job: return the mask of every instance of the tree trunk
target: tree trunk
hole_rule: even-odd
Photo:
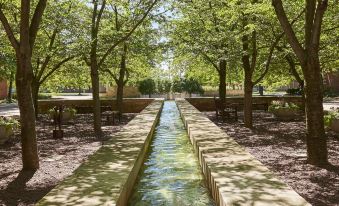
[[[299,85],[299,87],[302,93],[302,104],[299,106],[301,106],[301,110],[305,111],[305,97],[304,84],[304,80],[301,78],[296,69],[296,66],[293,57],[289,54],[288,53],[285,57],[286,60],[289,65],[290,69],[290,71],[295,78]]]
[[[327,157],[328,153],[327,150],[326,137],[324,128],[323,113],[323,93],[321,71],[319,59],[319,49],[322,23],[323,17],[328,5],[328,0],[316,1],[305,1],[305,22],[304,26],[305,30],[305,39],[303,43],[300,42],[295,34],[295,32],[289,22],[281,0],[272,0],[272,5],[273,5],[281,26],[285,33],[289,43],[301,64],[305,80],[305,107],[306,115],[307,137],[307,147],[308,163],[315,165],[324,165],[328,164]]]
[[[323,116],[324,116],[323,107],[323,96],[321,71],[319,61],[315,59],[309,59],[306,66],[307,71],[309,71],[305,76],[305,107],[306,115],[307,137],[307,145],[308,163],[320,166],[328,164],[327,159],[328,154],[327,149],[327,139],[325,134]]]
[[[252,104],[252,94],[253,90],[252,75],[245,71],[244,91],[244,109],[243,107],[244,113],[244,121],[245,127],[249,128],[253,127]]]
[[[33,104],[31,87],[32,77],[31,59],[30,52],[25,51],[25,49],[20,49],[20,52],[17,56],[17,62],[16,83],[18,103],[20,111],[20,118],[21,138],[22,154],[23,170],[35,170],[39,168],[39,160],[37,148],[36,131],[36,124],[35,113]]]
[[[117,95],[116,93],[117,98],[116,96],[117,100],[116,98],[117,102],[116,100],[117,111],[119,111],[119,114],[122,114],[123,104],[123,92],[124,86],[122,81],[122,83],[119,81],[118,80],[117,87]]]
[[[226,60],[220,60],[219,65],[219,72],[218,70],[219,76],[219,97],[222,104],[223,105],[225,104],[226,100]]]
[[[38,116],[38,97],[40,86],[39,82],[34,80],[33,79],[31,86],[32,84],[31,88],[32,86],[32,96],[33,102],[35,113],[36,119]]]
[[[94,126],[94,130],[95,134],[97,137],[101,137],[102,133],[101,126],[101,107],[99,93],[100,86],[99,81],[99,76],[97,68],[97,65],[95,60],[91,60],[91,82],[92,86],[93,106],[93,110]]]
[[[7,102],[9,103],[12,103],[12,95],[13,85],[14,73],[12,70],[10,74],[9,85],[7,98]]]
[[[119,112],[120,117],[121,117],[123,106],[123,91],[125,82],[124,82],[126,71],[126,50],[127,48],[125,43],[124,48],[124,52],[122,55],[121,61],[120,64],[119,77],[117,83],[117,102],[117,109]]]

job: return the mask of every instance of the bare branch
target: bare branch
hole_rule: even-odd
[[[287,17],[281,0],[272,0],[272,4],[275,10],[275,12],[282,27],[282,28],[286,34],[286,36],[292,48],[296,54],[298,58],[301,62],[304,61],[305,57],[304,49],[298,40],[293,29],[291,24],[289,22]]]
[[[103,2],[99,11],[98,16],[96,20],[95,28],[97,32],[98,31],[102,15],[106,5],[106,0],[103,0]]]
[[[41,84],[46,81],[46,79],[50,76],[64,64],[69,61],[75,58],[77,56],[73,55],[75,56],[70,56],[64,59],[57,64],[38,82]]]
[[[47,0],[39,0],[39,1],[34,12],[29,29],[29,40],[31,49],[32,51],[33,45],[34,45],[38,30],[39,30],[39,26],[41,22],[42,17],[45,9],[46,8]]]
[[[268,57],[265,65],[265,69],[264,71],[256,81],[254,81],[253,85],[255,85],[259,83],[266,75],[268,73],[269,69],[271,63],[274,50],[283,36],[284,36],[284,33],[281,33],[276,39],[272,45],[271,45]]]
[[[0,3],[0,21],[1,21],[7,35],[7,36],[13,47],[16,51],[19,49],[19,43],[17,39],[15,37],[11,27],[8,21],[8,20],[4,14],[2,10],[2,6]]]
[[[324,0],[319,3],[318,4],[315,15],[314,20],[313,26],[312,29],[312,34],[311,41],[314,46],[315,44],[315,47],[318,51],[319,47],[320,38],[321,28],[322,22],[324,14],[327,8],[328,2],[328,0]]]
[[[138,27],[146,18],[152,9],[156,4],[158,1],[159,0],[154,0],[150,7],[148,9],[144,14],[143,16],[134,26],[127,34],[115,43],[108,49],[102,57],[100,61],[99,62],[98,67],[100,67],[104,62],[108,56],[115,48],[117,46],[121,43],[127,40],[134,32]]]
[[[105,69],[101,71],[106,72],[116,81],[114,82],[118,82],[118,77],[117,79],[116,75],[114,75],[112,71],[108,69]]]

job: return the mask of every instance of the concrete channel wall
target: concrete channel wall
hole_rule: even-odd
[[[277,100],[289,102],[294,103],[301,106],[303,101],[302,97],[300,96],[253,96],[253,109],[256,110],[263,110],[264,108],[262,104],[271,105],[272,101],[277,101]],[[200,111],[215,111],[215,106],[214,99],[213,97],[207,98],[209,97],[200,98],[202,97],[195,97],[191,98],[185,98],[187,101]],[[239,109],[241,110],[243,109],[244,97],[227,97],[225,102],[232,104],[232,103],[239,104]]]
[[[153,133],[159,119],[160,114],[164,101],[156,100],[149,105],[119,132],[113,135],[111,139],[106,143],[95,153],[77,169],[75,170],[73,174],[49,192],[43,199],[39,201],[37,205],[59,206],[72,206],[79,205],[84,206],[88,205],[92,206],[96,205],[100,206],[127,205],[128,199],[131,193],[141,167],[152,139]]]
[[[93,104],[94,104],[93,100],[76,100],[54,99],[50,99],[48,100],[40,100],[38,101],[38,105],[39,113],[47,113],[49,109],[50,109],[56,106],[62,105],[67,107],[71,107],[77,109],[77,113],[83,114],[84,113],[92,113],[93,111]],[[145,99],[139,98],[125,98],[123,101],[123,112],[126,113],[138,113],[140,112],[147,107],[150,103],[154,101],[154,99],[144,98]],[[116,110],[116,101],[115,99],[111,99],[109,100],[100,100],[101,106],[104,107],[110,107],[114,110]]]
[[[176,102],[189,135],[191,141],[196,152],[199,157],[199,161],[208,186],[214,199],[218,205],[223,206],[301,206],[311,205],[300,196],[293,190],[283,182],[275,177],[273,173],[250,154],[204,115],[184,99],[177,99]]]

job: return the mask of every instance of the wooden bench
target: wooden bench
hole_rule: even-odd
[[[77,106],[73,107],[77,110],[77,112],[82,114],[87,113],[93,113],[93,105],[80,105],[82,106]],[[112,110],[112,107],[110,106],[103,106],[103,105],[100,107],[102,112],[108,111]]]
[[[218,99],[214,98],[215,105],[216,111],[216,118],[218,119],[219,116],[221,116],[223,121],[225,121],[225,119],[234,119],[236,122],[238,119],[238,114],[237,116],[238,109],[238,105],[236,104],[226,104],[228,103],[223,104],[220,99]]]
[[[267,103],[252,103],[253,107],[253,110],[261,110],[268,111],[269,104]]]
[[[269,104],[267,103],[252,103],[252,109],[255,110],[259,110],[268,111]],[[244,104],[243,103],[239,103],[237,104],[239,108],[244,108]]]
[[[100,107],[101,109],[101,113],[102,117],[106,118],[107,124],[111,124],[111,122],[114,126],[116,117],[118,117],[119,123],[121,122],[121,114],[117,111],[112,110],[112,106],[104,106],[104,105]],[[93,106],[89,105],[84,105],[86,106],[76,106],[76,110],[79,111],[81,112],[79,113],[92,113],[93,111]]]
[[[114,126],[115,122],[116,117],[118,117],[119,124],[121,121],[121,115],[119,111],[108,110],[110,111],[106,111],[102,112],[102,116],[106,118],[107,124],[108,124],[112,123]]]

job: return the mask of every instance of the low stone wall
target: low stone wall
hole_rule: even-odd
[[[123,94],[124,98],[131,98],[140,97],[141,94],[140,93],[137,87],[131,86],[124,86],[123,89]],[[109,97],[116,97],[117,90],[117,86],[113,86],[111,87],[107,87],[106,91],[106,95]]]
[[[292,102],[301,105],[303,100],[302,97],[298,96],[280,96],[282,97],[276,96],[254,96],[253,99],[253,108],[254,110],[259,109],[263,109],[263,105],[255,105],[258,104],[265,104],[270,105],[272,101],[279,100],[283,100],[287,102]],[[187,101],[200,111],[215,111],[215,107],[214,98],[212,97],[207,97],[203,98],[185,98]],[[244,97],[227,97],[226,102],[229,103],[235,103],[240,105],[239,109],[242,110],[242,106],[244,102]]]
[[[212,195],[218,205],[223,206],[237,205],[284,206],[303,206],[310,205],[306,201],[287,185],[275,177],[275,175],[266,167],[257,160],[205,116],[185,100],[181,99],[176,101],[183,120],[194,148],[198,155],[202,170]]]
[[[93,111],[93,100],[62,100],[54,99],[56,100],[51,99],[53,100],[39,100],[38,104],[39,112],[40,113],[47,113],[48,110],[54,107],[59,105],[63,105],[67,107],[71,107],[77,109],[77,112],[82,114],[85,113],[92,113]],[[129,99],[124,99],[123,102],[123,113],[138,113],[140,112],[148,106],[155,99],[151,99],[131,98]],[[106,107],[110,106],[114,111],[116,108],[116,100],[100,100],[101,104],[102,107]]]
[[[131,193],[140,169],[148,150],[153,134],[155,128],[158,121],[163,103],[163,101],[156,100],[148,106],[130,122],[119,132],[113,135],[111,139],[104,145],[84,163],[69,177],[47,194],[37,205],[65,205],[69,206],[82,205],[100,206],[105,205],[127,205],[128,199]]]

